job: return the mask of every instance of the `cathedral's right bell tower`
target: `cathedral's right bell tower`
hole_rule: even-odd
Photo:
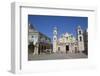
[[[78,26],[77,31],[77,35],[78,47],[78,51],[80,52],[84,51],[84,40],[83,35],[83,31],[80,26]]]

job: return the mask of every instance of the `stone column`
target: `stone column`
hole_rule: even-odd
[[[33,55],[38,55],[38,47],[39,47],[37,43],[35,46]]]

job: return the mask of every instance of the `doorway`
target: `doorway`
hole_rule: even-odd
[[[69,45],[66,45],[66,54],[69,50]]]
[[[60,47],[58,47],[58,51],[60,51]]]

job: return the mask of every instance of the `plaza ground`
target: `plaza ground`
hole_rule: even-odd
[[[28,56],[28,60],[30,61],[35,60],[49,60],[62,59],[75,59],[84,58],[88,58],[88,56],[86,54],[82,53],[66,53],[68,54],[64,53],[57,53],[45,54],[45,53],[38,55],[33,55],[31,52]]]

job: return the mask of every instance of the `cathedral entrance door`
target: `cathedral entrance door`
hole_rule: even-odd
[[[58,47],[58,51],[60,51],[60,47]]]
[[[69,45],[66,45],[66,54],[69,50]]]

